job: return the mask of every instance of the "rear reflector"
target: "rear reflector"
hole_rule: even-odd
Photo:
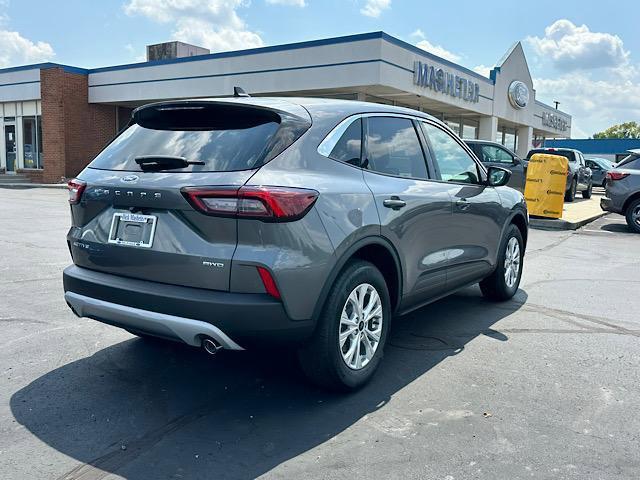
[[[260,186],[244,186],[240,187],[185,187],[181,191],[194,208],[207,215],[255,219],[270,222],[282,222],[298,220],[308,212],[318,197],[318,192],[314,190],[288,187]]]
[[[83,181],[76,178],[69,181],[67,185],[69,197],[68,200],[70,204],[77,204],[80,202],[83,192],[86,187],[86,182]]]
[[[613,171],[609,171],[608,173],[607,171],[607,176],[610,180],[615,181],[620,180],[625,178],[630,175],[627,173],[617,172]]]
[[[271,274],[266,268],[262,267],[257,267],[257,269],[267,293],[273,297],[279,300],[281,299],[281,295]]]

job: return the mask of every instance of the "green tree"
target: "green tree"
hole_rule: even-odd
[[[621,138],[631,138],[636,139],[640,138],[640,125],[634,121],[632,121],[613,126],[601,132],[595,133],[593,136],[594,139]]]

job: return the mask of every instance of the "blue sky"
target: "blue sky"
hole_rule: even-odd
[[[640,119],[640,36],[637,32],[640,2],[627,0],[605,3],[566,0],[527,2],[497,1],[484,3],[475,1],[438,2],[427,0],[227,0],[0,0],[0,67],[17,65],[47,60],[84,67],[95,67],[143,60],[145,44],[177,39],[205,46],[218,51],[284,43],[380,30],[483,73],[497,61],[513,42],[521,40],[525,49],[539,100],[547,102],[559,99],[562,109],[574,115],[574,137],[587,136],[614,123]]]

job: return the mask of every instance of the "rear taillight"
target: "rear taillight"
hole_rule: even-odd
[[[244,186],[240,188],[234,187],[185,187],[181,191],[194,208],[207,215],[257,219],[264,221],[280,222],[293,221],[301,218],[310,210],[318,196],[318,192],[314,190],[288,187],[260,186]]]
[[[76,178],[69,181],[67,185],[68,189],[68,196],[69,194],[68,200],[70,204],[78,204],[80,201],[87,184],[83,181]]]
[[[617,172],[613,171],[609,171],[608,173],[607,171],[607,178],[613,181],[621,180],[622,179],[623,179],[630,175],[627,173]]]

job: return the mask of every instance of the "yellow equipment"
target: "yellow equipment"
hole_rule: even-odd
[[[534,154],[529,161],[524,195],[527,202],[529,215],[553,218],[561,218],[563,209],[568,167],[568,158],[559,155],[545,154]]]

